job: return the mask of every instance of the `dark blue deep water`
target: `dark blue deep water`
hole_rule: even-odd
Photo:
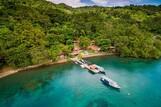
[[[36,70],[22,72],[0,79],[0,107],[161,107],[161,60],[147,60],[135,59],[121,58],[110,56],[105,57],[100,57],[88,59],[92,62],[102,66],[106,69],[106,73],[114,80],[118,82],[121,87],[122,87],[120,91],[118,91],[109,87],[104,86],[99,80],[101,74],[97,75],[94,75],[83,69],[82,69],[77,65],[70,63],[59,65],[51,66],[53,67],[40,68]]]

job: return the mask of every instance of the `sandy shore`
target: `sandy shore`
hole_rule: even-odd
[[[0,70],[0,78],[1,78],[14,74],[18,72],[25,71],[32,69],[39,68],[40,67],[53,65],[58,64],[62,64],[70,61],[71,60],[64,59],[62,60],[61,60],[54,62],[50,61],[45,63],[34,65],[26,67],[15,69],[10,69],[12,68],[8,69],[4,69]],[[108,56],[113,55],[115,54],[111,53],[98,53],[96,54],[92,54],[86,55],[85,54],[83,58],[87,58],[101,56],[103,56],[110,55]]]

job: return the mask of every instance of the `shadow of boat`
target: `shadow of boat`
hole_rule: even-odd
[[[97,74],[95,73],[90,70],[88,70],[89,73],[93,75]]]
[[[107,75],[106,74],[106,72],[105,71],[101,72],[103,71],[99,72],[99,74]]]

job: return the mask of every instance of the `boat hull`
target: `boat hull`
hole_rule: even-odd
[[[120,87],[116,87],[112,85],[110,85],[110,83],[108,81],[104,80],[101,78],[100,80],[104,85],[109,86],[115,89],[120,89]]]

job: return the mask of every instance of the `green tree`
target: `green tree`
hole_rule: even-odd
[[[107,51],[109,47],[110,45],[111,47],[111,40],[110,39],[106,39],[99,36],[94,40],[96,41],[96,45],[101,47],[102,52],[103,51]]]
[[[89,38],[85,37],[80,37],[80,41],[79,39],[80,45],[81,47],[86,49],[91,43],[91,40]]]

